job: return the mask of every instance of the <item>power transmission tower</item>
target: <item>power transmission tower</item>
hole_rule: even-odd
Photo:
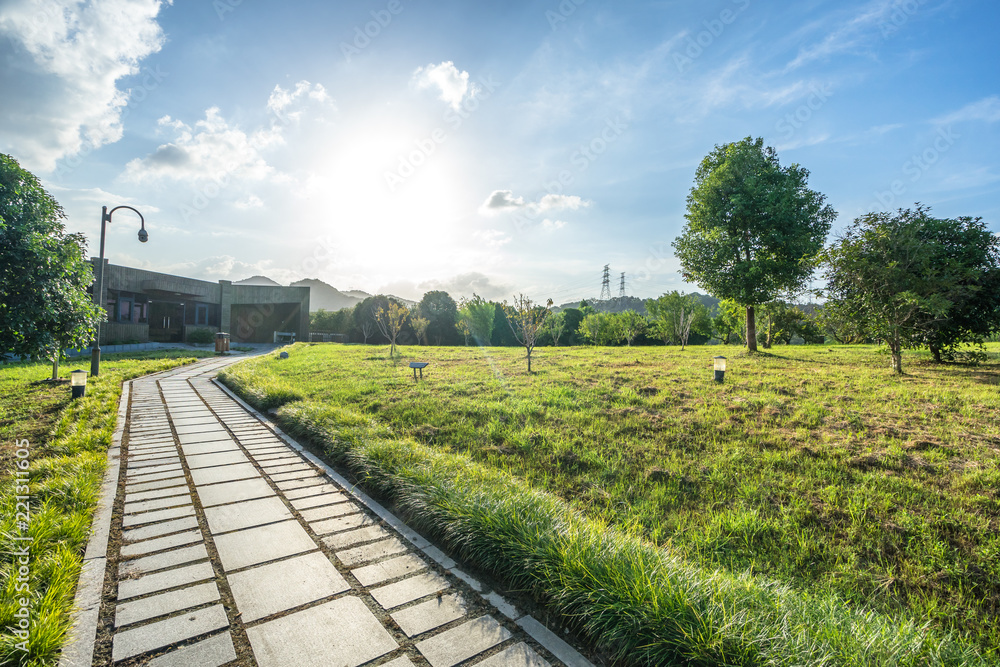
[[[599,301],[608,301],[611,299],[610,282],[610,265],[605,265],[603,269],[602,287]]]
[[[620,273],[620,280],[619,299],[622,300],[626,297],[626,289],[625,272]]]

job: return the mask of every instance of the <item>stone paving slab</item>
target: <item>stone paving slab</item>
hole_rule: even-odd
[[[122,535],[123,541],[130,543],[183,531],[197,528],[198,524],[197,519],[193,516],[189,516],[122,531]]]
[[[251,479],[217,484],[199,488],[198,493],[202,506],[206,508],[217,505],[272,496],[276,495],[271,488],[263,478],[258,477]]]
[[[155,522],[184,517],[194,517],[194,510],[193,506],[185,506],[159,510],[137,514],[126,515],[123,520],[123,527],[127,528]]]
[[[224,633],[157,657],[148,663],[148,667],[220,667],[236,659],[236,654],[231,635],[228,631]]]
[[[317,549],[316,545],[296,521],[284,522],[216,536],[215,543],[223,566],[226,572]]]
[[[375,521],[363,513],[358,512],[339,517],[316,521],[310,524],[310,528],[318,535],[323,535],[336,532],[365,527],[373,525]]]
[[[204,544],[196,544],[194,545],[122,562],[119,566],[119,576],[123,578],[134,576],[196,561],[208,559],[208,553]]]
[[[208,608],[139,627],[118,632],[114,637],[112,654],[113,660],[118,661],[154,650],[229,626],[229,621],[221,604]]]
[[[342,494],[336,493],[326,493],[328,494],[317,495],[299,499],[294,499],[290,501],[293,507],[298,510],[304,510],[316,507],[333,504],[341,502],[345,499]]]
[[[186,457],[189,468],[193,470],[199,468],[219,466],[223,466],[242,463],[249,463],[249,459],[240,451],[231,451],[197,455],[187,455]]]
[[[398,645],[387,631],[357,597],[345,597],[340,599],[249,628],[247,633],[259,667],[356,667],[396,649]]]
[[[308,554],[230,574],[227,578],[244,622],[249,622],[347,591],[351,587],[322,552],[313,552]]]
[[[258,499],[206,508],[205,515],[210,529],[213,534],[218,534],[290,519],[294,518],[279,497],[273,496],[269,498]]]
[[[178,476],[170,479],[133,484],[126,482],[126,499],[130,494],[175,487],[186,484],[186,479],[182,476]]]
[[[202,542],[203,540],[200,530],[197,530],[143,541],[132,544],[123,545],[121,548],[121,556],[128,557],[149,554],[156,552],[163,551],[170,548]]]
[[[392,555],[406,552],[408,548],[395,538],[391,538],[376,543],[342,551],[336,553],[337,558],[348,567],[377,560]]]
[[[392,618],[408,636],[413,637],[464,617],[469,611],[465,602],[460,595],[451,594],[426,601],[391,614]]]
[[[451,667],[495,646],[511,638],[512,634],[490,616],[484,616],[456,627],[416,644],[417,649],[433,667]]]
[[[136,579],[120,581],[118,585],[118,599],[122,600],[164,590],[198,582],[214,578],[214,571],[210,564],[205,562],[145,575]]]
[[[220,600],[219,592],[216,583],[210,582],[183,589],[155,595],[131,602],[120,604],[116,607],[115,618],[115,625],[118,627],[151,619]]]
[[[343,549],[354,545],[391,537],[392,535],[390,532],[377,525],[371,525],[365,527],[331,535],[322,538],[323,542],[333,549]]]
[[[255,478],[259,478],[260,476],[256,469],[249,463],[221,467],[197,469],[190,472],[192,480],[196,486],[203,486],[209,484]]]
[[[126,501],[123,510],[125,514],[131,514],[159,509],[165,509],[177,506],[191,503],[191,495],[186,492],[186,488],[180,487],[184,489],[185,493],[130,503]]]
[[[410,577],[396,583],[372,589],[370,592],[373,598],[385,609],[391,609],[449,588],[451,585],[449,581],[436,573],[429,572]]]
[[[411,554],[407,554],[395,558],[355,569],[351,572],[363,586],[370,586],[401,577],[411,575],[426,569],[428,564],[418,556]]]
[[[311,522],[355,513],[359,510],[355,505],[346,501],[346,498],[344,502],[301,511],[299,513],[307,522]]]

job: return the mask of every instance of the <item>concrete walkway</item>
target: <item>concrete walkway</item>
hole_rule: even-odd
[[[120,470],[107,552],[92,562],[105,564],[104,585],[92,663],[167,666],[259,665],[263,667],[459,665],[538,667],[546,665],[591,665],[565,642],[457,568],[454,562],[359,491],[211,380],[221,367],[240,359],[215,359],[132,382],[126,396]],[[78,627],[77,642],[88,640]]]

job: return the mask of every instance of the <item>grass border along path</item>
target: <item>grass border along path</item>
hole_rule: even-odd
[[[303,400],[297,391],[273,373],[265,358],[229,367],[220,374],[224,383],[261,411],[277,407],[277,422],[287,432],[322,448],[331,462],[346,467],[365,485],[395,503],[410,524],[435,536],[458,557],[526,593],[555,613],[599,651],[619,665],[807,665],[870,666],[987,665],[975,647],[933,631],[909,619],[881,615],[847,604],[833,595],[808,594],[762,578],[695,567],[667,551],[584,517],[553,495],[532,489],[508,474],[482,466],[464,455],[443,452],[395,435],[389,427],[340,406]]]
[[[91,523],[107,462],[106,455],[114,431],[123,381],[186,364],[210,354],[179,350],[145,354],[109,355],[102,361],[101,376],[88,379],[86,397],[70,401],[68,383],[46,386],[40,382],[51,375],[51,364],[26,362],[0,365],[0,428],[4,463],[0,477],[0,553],[0,665],[36,667],[56,665],[69,627],[75,590]],[[22,544],[16,537],[29,536],[30,544],[26,578],[16,555]],[[17,495],[27,495],[29,507],[26,531],[18,523]],[[27,494],[23,494],[25,484],[14,473],[18,460],[28,461]],[[27,640],[15,634],[23,609],[27,609],[28,625]],[[20,459],[14,454],[19,448],[28,455]]]

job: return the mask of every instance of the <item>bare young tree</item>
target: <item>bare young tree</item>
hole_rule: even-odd
[[[364,343],[367,344],[367,340],[375,333],[376,327],[376,323],[373,319],[368,319],[362,322],[360,329],[364,338]]]
[[[528,369],[529,375],[531,371],[531,355],[536,345],[538,336],[541,331],[550,312],[548,308],[552,306],[553,302],[550,298],[545,307],[536,304],[529,298],[522,293],[514,298],[513,304],[509,304],[505,301],[502,305],[513,334],[520,344],[526,348]]]
[[[422,341],[424,345],[428,345],[427,334],[428,328],[430,324],[430,320],[423,317],[411,317],[411,324],[417,337],[419,343]]]
[[[390,357],[394,356],[396,349],[396,341],[401,330],[409,314],[408,309],[395,301],[390,301],[387,306],[381,306],[373,313],[374,319],[380,331],[390,342]]]

